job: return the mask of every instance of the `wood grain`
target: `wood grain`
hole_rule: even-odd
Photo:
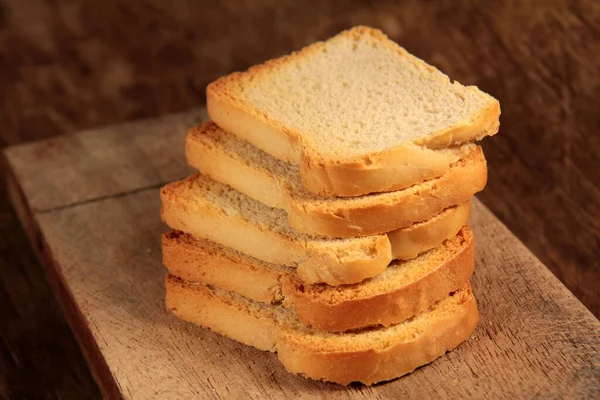
[[[205,85],[220,75],[252,65],[360,23],[381,28],[409,50],[464,83],[476,84],[500,99],[502,105],[501,134],[483,144],[490,167],[490,180],[480,198],[595,315],[600,317],[600,194],[598,190],[600,149],[597,132],[600,122],[596,99],[600,98],[600,3],[595,0],[511,0],[487,1],[461,0],[378,2],[351,0],[266,0],[259,2],[219,1],[207,7],[205,2],[146,0],[138,2],[27,0],[0,3],[0,147],[71,133],[81,130],[186,110],[203,105]],[[86,398],[99,396],[70,335],[8,200],[6,190],[0,186],[0,315],[0,397],[29,398],[45,393],[48,398]]]
[[[600,394],[600,323],[479,201],[475,199],[471,222],[476,238],[476,269],[473,282],[481,313],[481,322],[472,339],[444,357],[404,378],[372,387],[352,386],[348,388],[306,380],[286,373],[275,357],[178,320],[167,313],[164,306],[164,274],[160,254],[160,233],[166,229],[159,219],[160,201],[156,184],[143,188],[148,176],[155,176],[160,165],[139,157],[131,157],[130,167],[139,172],[117,191],[109,184],[104,195],[101,188],[91,186],[77,195],[84,201],[76,201],[61,194],[70,192],[71,185],[82,187],[77,166],[70,179],[40,181],[28,166],[32,162],[43,164],[50,177],[64,167],[63,153],[44,151],[48,143],[41,142],[6,150],[4,155],[9,189],[46,268],[52,284],[105,396],[113,398],[263,398],[395,398],[536,397],[593,397]],[[174,145],[163,148],[162,157],[175,160],[181,155],[182,134],[178,131],[148,130],[147,123],[128,125],[129,135],[121,135],[118,127],[97,138],[94,151],[107,156],[94,157],[81,169],[113,177],[123,167],[113,163],[109,150],[122,155],[139,153],[141,142],[166,140]],[[173,165],[171,180],[188,171],[183,159]],[[77,143],[86,142],[89,132],[60,139]],[[170,124],[178,125],[189,119],[190,115],[170,116]],[[30,198],[36,201],[36,209],[29,204]],[[100,176],[97,182],[110,182]]]
[[[34,256],[31,245],[24,233],[18,218],[11,211],[5,186],[0,184],[0,316],[0,399],[28,399],[44,397],[50,399],[99,399],[100,395],[60,308],[45,278],[44,271]]]
[[[108,196],[112,196],[161,185],[165,182],[179,178],[189,170],[185,167],[184,138],[187,129],[206,117],[206,111],[198,110],[140,122],[125,124],[108,128],[85,131],[75,135],[62,136],[39,142],[32,146],[15,146],[6,155],[17,180],[23,183],[21,188],[33,213],[67,207]]]

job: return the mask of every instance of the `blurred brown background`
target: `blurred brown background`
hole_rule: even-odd
[[[209,2],[174,0],[118,1],[16,0],[0,2],[0,147],[12,145],[89,128],[175,112],[203,106],[205,85],[218,76],[294,50],[359,23],[380,28],[407,49],[463,83],[476,85],[500,99],[502,110],[500,134],[484,143],[490,171],[488,188],[479,196],[597,317],[600,313],[600,165],[600,1],[408,1],[395,3],[384,1],[237,1]],[[0,398],[18,398],[96,398],[100,396],[6,196],[5,187],[0,184]]]

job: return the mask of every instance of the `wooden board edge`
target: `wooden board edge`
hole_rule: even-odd
[[[33,213],[28,204],[24,193],[19,183],[16,174],[11,166],[6,149],[0,154],[0,176],[2,176],[7,192],[9,200],[27,236],[37,255],[38,249],[38,244],[34,235],[36,231],[35,227],[31,225],[35,224]]]
[[[64,278],[60,267],[55,261],[39,227],[35,214],[31,210],[21,187],[4,151],[0,155],[0,172],[6,186],[9,199],[21,223],[39,262],[45,271],[46,278],[65,316],[71,330],[79,346],[104,399],[122,399],[123,397],[118,385],[91,331],[68,286],[64,284]]]

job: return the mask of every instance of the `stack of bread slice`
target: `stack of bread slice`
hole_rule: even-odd
[[[451,350],[471,335],[478,321],[478,310],[468,281],[474,269],[474,239],[468,223],[471,196],[485,187],[487,176],[486,160],[476,141],[499,131],[499,102],[474,87],[465,87],[408,53],[377,30],[359,26],[295,53],[214,81],[206,90],[210,120],[190,130],[186,138],[187,161],[200,172],[161,189],[162,218],[172,229],[163,236],[163,262],[168,270],[166,281],[166,308],[179,317],[260,349],[276,352],[287,370],[310,378],[346,384],[355,381],[370,384],[399,377]]]

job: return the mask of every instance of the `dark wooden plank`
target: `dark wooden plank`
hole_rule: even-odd
[[[22,218],[32,220],[27,226],[35,231],[29,237],[38,239],[40,254],[67,315],[98,381],[107,396],[134,398],[238,397],[244,395],[255,397],[378,398],[394,397],[445,398],[519,396],[594,397],[600,393],[600,322],[476,199],[471,221],[477,240],[477,267],[473,282],[481,313],[481,322],[473,338],[448,355],[404,378],[370,388],[360,386],[347,388],[315,382],[287,374],[273,355],[261,352],[181,321],[167,314],[164,307],[163,270],[160,259],[160,233],[166,228],[160,221],[158,188],[143,189],[135,180],[128,181],[133,191],[114,194],[112,185],[107,185],[107,196],[96,186],[86,201],[35,212],[29,207],[27,195],[20,187],[29,187],[40,199],[44,193],[69,192],[69,181],[45,182],[19,169],[25,164],[10,165],[17,172],[8,176],[14,201],[19,202]],[[108,135],[108,142],[119,154],[127,154],[126,148],[137,142],[130,140],[115,141]],[[137,160],[132,167],[150,171],[136,175],[139,179],[152,174],[155,164]],[[48,172],[62,167],[61,153],[45,160]],[[144,124],[128,126],[134,136],[138,130],[148,140],[152,140]],[[113,171],[99,162],[95,166],[106,175],[113,175]],[[164,148],[164,157],[169,158],[179,149]],[[7,149],[6,159],[14,160],[13,149]],[[34,151],[35,143],[26,154],[45,154]]]
[[[93,379],[45,277],[44,271],[37,261],[31,249],[31,245],[21,226],[18,218],[10,210],[6,188],[0,183],[0,316],[0,395],[1,399],[30,399],[44,397],[50,399],[99,399],[100,395]]]
[[[116,398],[121,397],[110,374],[107,377],[108,368],[83,318],[62,277],[60,267],[56,265],[51,253],[42,234],[24,193],[5,154],[3,154],[0,164],[8,193],[12,203],[38,259],[45,268],[44,275],[47,280],[42,282],[47,286],[49,282],[55,298],[49,299],[52,304],[57,299],[72,331],[64,333],[65,337],[71,338],[71,332],[75,335],[77,341],[96,381],[100,383],[99,387],[105,397]],[[6,393],[6,397],[37,397],[45,390],[29,386],[21,389],[28,389],[32,392],[27,395],[18,392]],[[79,360],[80,353],[75,351],[69,365],[78,362],[85,379],[89,372]],[[72,340],[60,340],[63,336],[58,336],[59,340],[49,335],[48,340],[59,343],[74,344]],[[97,391],[98,387],[92,385],[86,397],[99,397]],[[82,393],[71,394],[58,392],[55,397],[60,398],[66,395],[75,398],[82,398]],[[68,374],[68,370],[58,370],[57,372],[64,375]],[[53,364],[44,364],[44,366],[52,368]],[[45,389],[46,394],[53,389]],[[60,363],[58,359],[54,365]]]

